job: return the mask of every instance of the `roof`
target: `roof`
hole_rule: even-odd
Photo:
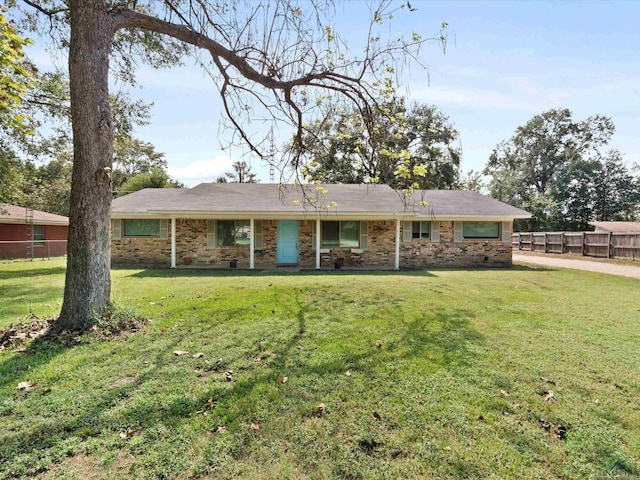
[[[26,208],[24,207],[2,203],[0,206],[0,223],[26,224]],[[50,225],[69,225],[69,217],[49,213],[37,210],[33,210],[33,224]]]
[[[236,183],[204,183],[190,189],[146,189],[115,199],[112,204],[112,216],[116,218],[159,217],[173,216],[188,217],[237,217],[241,215],[251,215],[257,218],[313,218],[330,215],[340,218],[376,218],[387,219],[392,217],[413,218],[444,218],[453,219],[474,218],[501,219],[526,218],[530,216],[527,212],[474,192],[447,190],[421,191],[414,193],[414,197],[405,202],[401,193],[386,185],[362,184],[291,185]],[[420,206],[420,200],[425,197],[429,206]]]
[[[415,190],[408,204],[420,215],[431,216],[435,218],[459,219],[470,218],[489,218],[494,217],[517,218],[530,218],[531,214],[523,210],[474,191],[464,190]]]
[[[626,233],[633,232],[640,232],[640,222],[624,222],[620,221],[616,222],[612,221],[596,221],[592,222],[588,222],[588,224],[606,231],[614,233],[622,232]]]

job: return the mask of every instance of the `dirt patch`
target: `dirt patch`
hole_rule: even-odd
[[[133,375],[126,375],[122,377],[113,382],[112,387],[117,388],[115,387],[120,387],[128,385],[134,383],[137,378],[137,376]]]
[[[36,478],[39,480],[46,480],[60,478],[67,478],[83,480],[101,480],[106,477],[113,478],[128,478],[134,458],[120,450],[112,463],[105,465],[97,458],[84,454],[78,454],[72,457],[67,458],[47,472],[41,474]]]

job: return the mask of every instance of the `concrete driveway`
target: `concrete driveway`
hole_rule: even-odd
[[[555,268],[569,268],[629,277],[640,279],[640,266],[632,265],[623,265],[615,263],[611,263],[578,259],[569,259],[564,256],[527,254],[513,251],[513,264],[522,264],[537,265]]]

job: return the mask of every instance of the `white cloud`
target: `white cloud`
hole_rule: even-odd
[[[229,155],[220,155],[212,159],[193,162],[180,166],[173,167],[171,166],[168,167],[168,172],[171,177],[185,184],[190,187],[203,182],[214,182],[218,177],[223,176],[225,172],[230,170],[234,161]]]

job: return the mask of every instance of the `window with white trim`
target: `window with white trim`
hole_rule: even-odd
[[[412,221],[412,239],[430,239],[430,222],[426,221]]]
[[[465,221],[463,224],[462,234],[464,239],[500,239],[501,235],[501,222],[477,221]]]
[[[32,235],[33,245],[36,246],[45,246],[45,225],[33,225]]]
[[[123,237],[160,237],[160,220],[154,219],[123,219]]]
[[[250,220],[218,220],[216,225],[217,235],[216,246],[229,246],[250,247]]]
[[[335,247],[350,248],[358,248],[360,245],[360,221],[321,221],[321,246],[327,248]]]

